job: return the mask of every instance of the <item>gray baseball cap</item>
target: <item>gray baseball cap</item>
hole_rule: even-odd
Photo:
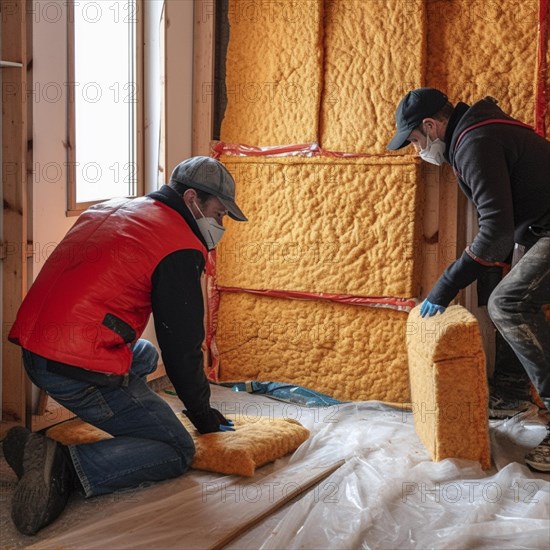
[[[247,221],[247,218],[235,202],[235,183],[233,178],[229,172],[223,164],[217,160],[210,157],[201,156],[197,156],[188,159],[177,165],[173,171],[170,180],[205,192],[216,196],[227,209],[230,217],[237,221]]]

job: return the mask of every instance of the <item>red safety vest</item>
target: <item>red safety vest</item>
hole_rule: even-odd
[[[179,213],[169,206],[147,197],[130,200],[126,199],[109,201],[90,208],[82,214],[46,262],[19,309],[16,320],[9,334],[9,340],[32,352],[52,360],[94,371],[120,375],[128,373],[132,359],[129,345],[141,336],[151,312],[151,277],[160,260],[173,252],[183,249],[199,250],[206,258],[207,250]]]

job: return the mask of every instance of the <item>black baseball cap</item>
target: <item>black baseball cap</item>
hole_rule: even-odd
[[[413,130],[421,124],[422,120],[435,114],[448,102],[447,96],[439,90],[432,88],[419,88],[408,92],[398,105],[395,116],[397,132],[386,148],[393,151],[404,147],[410,143],[407,138]]]
[[[177,165],[173,171],[170,180],[205,192],[216,196],[227,209],[230,217],[237,221],[247,221],[247,218],[235,202],[235,183],[233,178],[229,172],[223,164],[217,160],[210,157],[202,156],[197,156],[188,159]]]

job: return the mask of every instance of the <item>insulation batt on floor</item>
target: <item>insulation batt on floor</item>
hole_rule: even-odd
[[[24,537],[21,545],[37,548],[135,549],[140,548],[203,548],[197,541],[214,534],[226,524],[235,524],[263,498],[269,499],[274,489],[274,476],[317,469],[344,458],[346,462],[329,477],[225,547],[236,549],[326,548],[357,549],[363,548],[406,549],[447,548],[460,549],[545,548],[548,544],[550,493],[550,474],[535,474],[522,463],[523,454],[545,435],[543,420],[532,410],[523,418],[491,423],[491,442],[495,467],[485,473],[475,461],[447,459],[435,464],[415,433],[411,414],[390,408],[378,402],[360,402],[323,408],[308,409],[270,399],[264,396],[233,392],[214,385],[212,403],[222,411],[251,419],[258,415],[296,419],[311,431],[311,436],[294,454],[257,470],[255,477],[220,476],[198,471],[146,488],[85,500],[75,495],[59,520],[39,533],[37,540]],[[9,538],[10,523],[4,516],[3,534]],[[166,397],[176,411],[180,405],[176,397]],[[205,517],[198,523],[200,513]]]
[[[243,476],[253,476],[257,467],[260,467],[292,452],[309,437],[309,432],[297,421],[285,418],[279,419],[258,417],[250,421],[242,415],[237,418],[227,414],[227,418],[233,420],[235,429],[229,432],[215,432],[201,435],[183,413],[178,412],[177,416],[193,439],[195,447],[195,455],[190,468],[226,474],[235,474]],[[46,431],[47,436],[65,445],[80,445],[111,438],[109,434],[77,418],[54,426]]]

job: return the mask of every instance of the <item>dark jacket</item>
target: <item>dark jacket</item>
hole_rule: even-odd
[[[203,367],[204,312],[201,282],[207,252],[204,241],[192,216],[180,197],[166,185],[161,190],[139,199],[108,201],[92,207],[83,213],[46,262],[24,300],[9,336],[11,341],[47,359],[49,369],[90,383],[107,384],[127,373],[133,358],[129,348],[143,332],[149,316],[153,312],[157,337],[167,373],[188,410],[196,411],[208,406],[210,393]]]
[[[505,262],[510,259],[515,242],[530,248],[537,240],[536,227],[550,228],[550,143],[546,140],[502,111],[493,98],[486,98],[470,106],[463,103],[457,104],[448,124],[445,138],[446,146],[446,157],[455,170],[460,188],[477,208],[479,231],[470,246],[471,255],[465,253],[444,272],[428,296],[429,301],[446,307],[458,292],[483,275],[490,268],[485,264]],[[470,127],[481,122],[497,119],[508,121],[514,124],[494,122],[477,127],[464,133]]]

